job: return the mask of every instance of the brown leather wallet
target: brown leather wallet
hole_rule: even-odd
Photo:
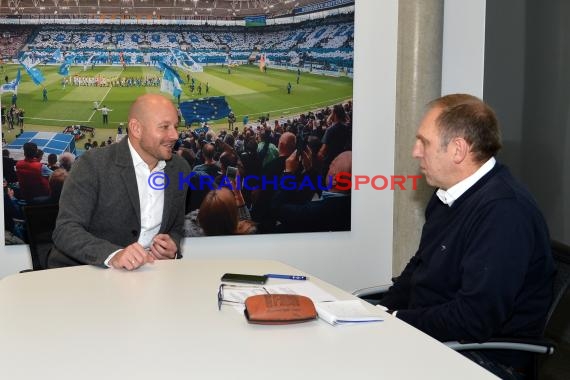
[[[262,295],[257,295],[249,297],[245,300],[245,316],[250,323],[263,324],[285,324],[305,322],[316,319],[317,313],[312,300],[305,296],[284,294],[266,294]]]

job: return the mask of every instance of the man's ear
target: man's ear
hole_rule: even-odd
[[[140,122],[136,119],[133,118],[129,120],[128,124],[129,134],[132,134],[133,137],[137,139],[141,137],[142,131],[142,126]]]
[[[453,159],[454,163],[458,164],[464,161],[467,157],[470,151],[470,144],[468,144],[466,140],[460,137],[457,137],[452,140],[450,149],[453,149]]]

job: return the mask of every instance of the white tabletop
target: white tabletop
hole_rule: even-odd
[[[217,308],[217,293],[220,276],[226,272],[257,274],[269,273],[305,274],[280,262],[253,260],[186,260],[157,262],[132,272],[84,266],[13,275],[0,281],[0,379],[153,379],[332,379],[478,379],[494,378],[491,374],[418,330],[387,314],[384,322],[334,327],[320,320],[292,325],[273,326],[248,324],[245,318],[232,307]],[[352,299],[351,295],[311,276],[311,281],[341,299]],[[288,281],[271,279],[270,284]]]

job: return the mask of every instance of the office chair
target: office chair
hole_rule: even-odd
[[[516,350],[548,355],[552,355],[555,351],[556,345],[552,342],[545,339],[522,339],[516,338],[512,339],[504,338],[492,339],[484,343],[460,342],[457,341],[443,342],[449,347],[457,351],[468,350],[491,349],[499,349]],[[558,306],[570,285],[570,246],[557,241],[551,241],[551,247],[556,269],[553,288],[553,300],[548,311],[542,334],[544,336],[550,321]],[[384,286],[377,286],[360,289],[353,292],[354,295],[366,301],[376,305],[381,303],[382,294],[386,292],[390,285]],[[535,362],[534,374],[536,379],[536,373],[537,367]]]
[[[54,204],[30,205],[23,207],[23,211],[32,261],[33,271],[47,269],[47,257],[53,245],[52,237],[59,209],[59,204]]]

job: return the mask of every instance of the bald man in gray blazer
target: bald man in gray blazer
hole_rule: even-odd
[[[129,114],[128,135],[119,142],[106,147],[89,150],[76,162],[64,185],[59,204],[60,208],[53,236],[54,246],[48,258],[48,268],[88,264],[104,267],[132,270],[155,260],[181,258],[180,241],[183,236],[184,215],[187,186],[184,181],[191,169],[185,160],[171,152],[178,137],[177,129],[178,117],[176,109],[170,100],[158,94],[147,94],[138,98],[131,107]]]

